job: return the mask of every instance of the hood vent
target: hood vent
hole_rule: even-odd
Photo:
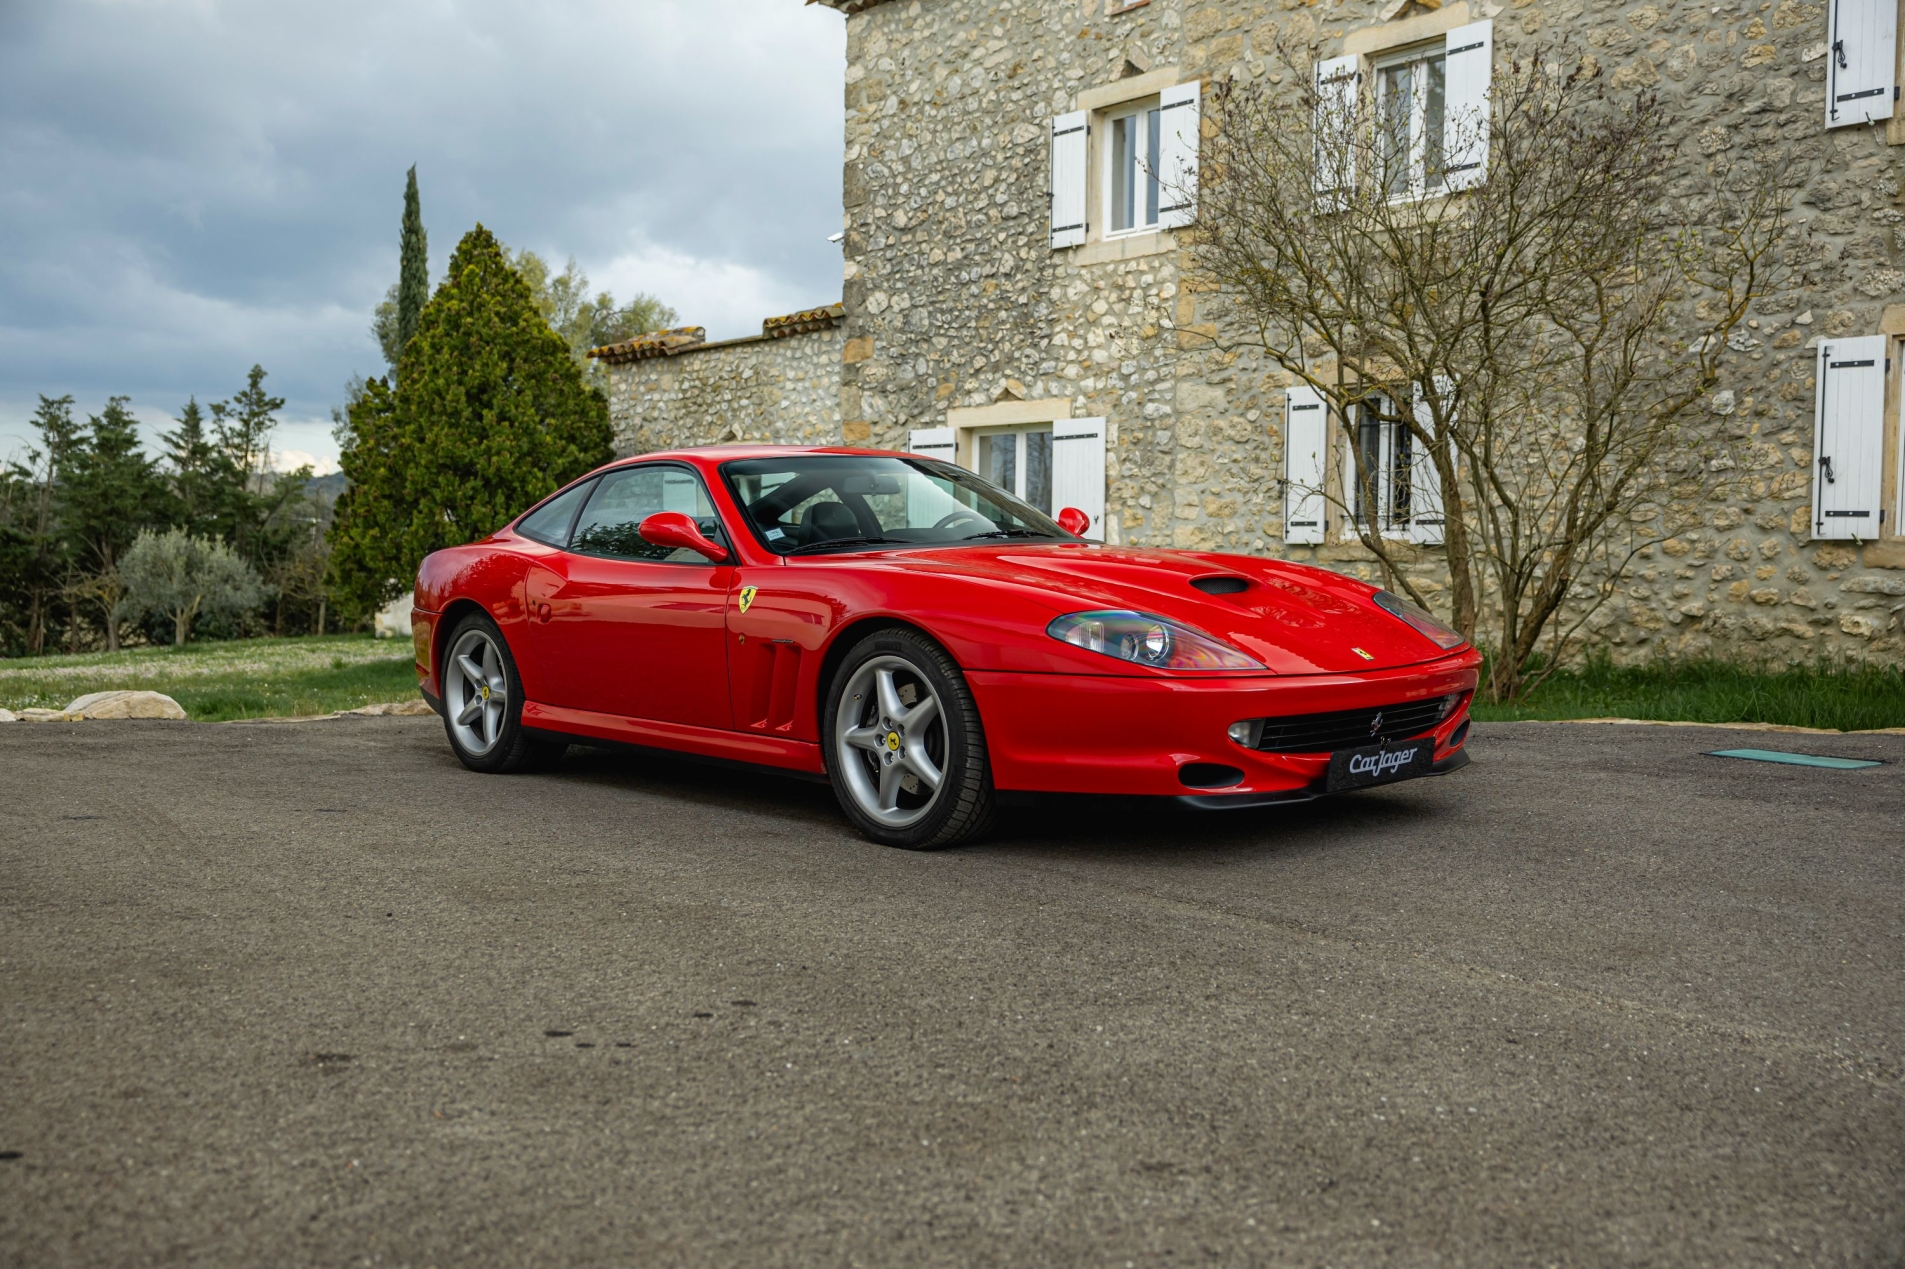
[[[1196,578],[1190,582],[1191,586],[1208,595],[1230,595],[1240,593],[1247,589],[1249,585],[1248,579],[1239,576],[1216,575]]]

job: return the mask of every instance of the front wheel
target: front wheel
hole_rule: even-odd
[[[828,771],[842,810],[864,835],[882,844],[909,849],[938,849],[953,845],[985,831],[992,821],[995,803],[983,733],[975,703],[958,667],[938,645],[910,629],[881,630],[860,641],[847,655],[831,683],[824,717],[823,740]]]

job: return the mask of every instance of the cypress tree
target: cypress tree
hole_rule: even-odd
[[[402,224],[400,274],[397,298],[397,348],[399,353],[415,335],[420,317],[428,299],[427,235],[422,221],[415,165],[407,173]]]
[[[607,399],[586,384],[564,341],[545,322],[526,283],[509,264],[495,238],[480,224],[460,242],[445,279],[421,315],[415,336],[402,352],[395,389],[375,379],[350,411],[350,433],[339,460],[350,487],[338,502],[331,540],[333,577],[340,597],[361,616],[407,589],[423,556],[436,549],[481,539],[554,489],[611,457]]]

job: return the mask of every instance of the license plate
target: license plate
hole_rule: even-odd
[[[1361,748],[1334,752],[1331,757],[1326,787],[1331,792],[1385,784],[1429,774],[1433,764],[1434,742],[1432,736],[1413,741],[1372,745]]]

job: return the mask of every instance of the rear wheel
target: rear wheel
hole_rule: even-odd
[[[842,810],[864,835],[882,844],[911,849],[936,849],[951,846],[985,831],[991,825],[995,802],[978,711],[961,672],[944,650],[915,631],[890,628],[862,639],[845,657],[830,687],[822,730],[827,766]]]
[[[520,723],[524,696],[516,666],[501,632],[486,615],[472,613],[457,624],[449,638],[441,669],[443,712],[448,739],[459,760],[471,770],[486,773],[506,773],[527,769],[552,756],[557,748],[528,734]]]

